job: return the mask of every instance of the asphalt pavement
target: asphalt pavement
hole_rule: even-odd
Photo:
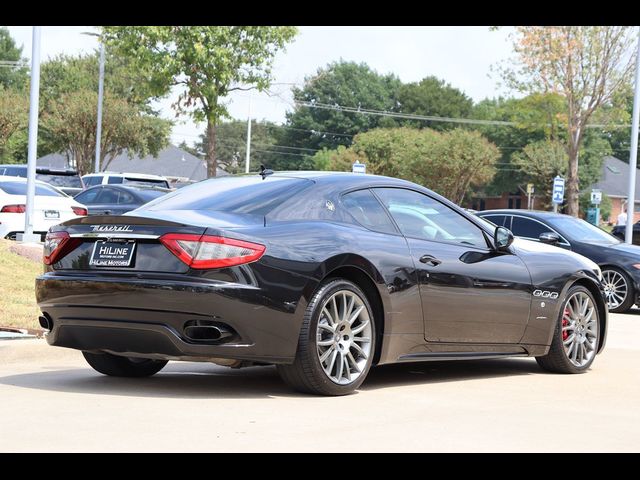
[[[612,314],[606,351],[597,357],[589,373],[578,375],[561,375],[542,372],[533,359],[518,359],[402,364],[374,368],[360,391],[350,396],[331,398],[302,395],[290,391],[280,380],[274,367],[258,367],[236,370],[203,363],[171,362],[156,376],[145,379],[106,378],[90,369],[78,351],[48,346],[44,340],[0,340],[0,452],[130,451],[244,452],[259,451],[332,452],[387,451],[452,452],[522,451],[567,452],[617,451],[640,451],[640,309],[624,315]]]

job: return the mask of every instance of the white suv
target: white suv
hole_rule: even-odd
[[[166,188],[170,188],[169,182],[165,177],[156,175],[135,173],[126,173],[102,172],[101,173],[87,174],[82,177],[84,184],[87,188],[93,186],[103,184],[139,184],[157,186]]]

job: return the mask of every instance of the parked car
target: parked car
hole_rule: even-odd
[[[161,187],[169,189],[170,187],[168,180],[162,176],[148,174],[130,173],[100,172],[102,173],[87,174],[82,177],[84,184],[88,187],[97,185],[118,184],[127,184],[148,185]]]
[[[69,196],[73,196],[80,192],[85,188],[81,178],[76,170],[70,169],[56,169],[45,167],[36,167],[36,179],[57,187]],[[27,165],[21,164],[6,164],[0,166],[0,175],[16,176],[26,178],[27,176]]]
[[[43,240],[50,227],[64,221],[87,215],[87,210],[85,206],[66,195],[56,188],[44,182],[36,181],[35,190],[35,197],[33,215],[33,229],[35,234],[39,234]],[[27,184],[26,179],[20,177],[0,176],[0,238],[15,240],[18,233],[24,233],[25,221]]]
[[[603,281],[609,309],[613,312],[626,312],[635,304],[640,303],[640,247],[626,244],[603,230],[583,220],[567,215],[548,212],[521,210],[486,210],[477,214],[499,226],[503,226],[511,230],[515,236],[554,245],[581,254],[597,263],[602,270]]]
[[[620,226],[617,225],[612,228],[612,235],[624,242],[625,240],[626,228],[625,224]],[[633,224],[632,237],[632,243],[635,245],[640,245],[640,221]]]
[[[75,200],[87,206],[89,215],[120,215],[135,209],[146,203],[159,197],[171,191],[167,189],[158,187],[130,185],[99,185],[87,189],[74,197]]]
[[[49,344],[79,349],[93,369],[107,375],[137,377],[154,375],[170,360],[200,360],[238,367],[253,364],[276,364],[281,377],[296,390],[318,394],[343,395],[361,386],[373,364],[404,362],[534,356],[545,370],[576,374],[587,370],[603,347],[606,335],[607,314],[599,267],[587,258],[558,248],[515,239],[508,229],[491,225],[431,191],[407,181],[364,174],[301,172],[214,178],[177,190],[120,217],[102,216],[71,220],[51,230],[44,248],[45,273],[37,278],[36,294]]]

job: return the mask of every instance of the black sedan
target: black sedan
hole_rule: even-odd
[[[171,191],[172,190],[157,187],[139,186],[107,185],[97,185],[86,190],[74,197],[75,200],[87,206],[89,215],[120,215],[135,209]]]
[[[621,225],[619,226],[617,225],[612,228],[611,234],[620,240],[624,242],[626,233],[626,225]],[[640,221],[633,224],[632,233],[632,243],[635,245],[640,245]]]
[[[161,370],[168,360],[206,361],[235,367],[253,364],[276,364],[282,379],[299,391],[339,396],[360,387],[372,365],[404,362],[534,356],[545,370],[576,374],[586,371],[605,344],[607,313],[599,266],[584,257],[554,247],[516,239],[508,229],[491,225],[429,190],[406,181],[373,175],[306,172],[217,178],[184,187],[123,216],[86,217],[61,224],[51,229],[45,244],[45,273],[37,279],[36,294],[49,344],[82,350],[89,365],[103,374],[119,376],[149,376]]]
[[[548,212],[520,210],[486,210],[477,214],[499,226],[504,226],[512,231],[515,236],[554,245],[581,254],[597,263],[601,267],[609,310],[616,313],[628,311],[633,305],[640,302],[638,296],[640,292],[640,247],[626,244],[604,231],[583,220],[566,215]]]

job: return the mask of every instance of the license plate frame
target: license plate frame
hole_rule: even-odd
[[[45,219],[58,219],[60,218],[60,214],[59,210],[44,210],[44,215]]]
[[[106,239],[108,240],[97,240],[94,245],[89,261],[89,265],[93,267],[108,268],[131,268],[135,262],[133,262],[136,246],[135,241],[121,241]],[[101,250],[105,248],[109,250]],[[98,256],[96,259],[96,252]]]

